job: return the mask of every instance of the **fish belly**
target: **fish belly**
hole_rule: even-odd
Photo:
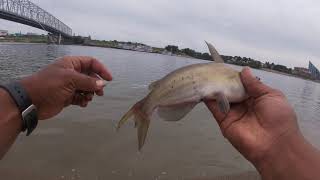
[[[169,87],[169,90],[162,95],[160,100],[157,102],[159,102],[159,106],[168,106],[181,104],[192,103],[197,102],[198,104],[201,100],[203,96],[202,95],[199,87],[192,85],[192,83],[189,83],[176,88],[175,88]]]

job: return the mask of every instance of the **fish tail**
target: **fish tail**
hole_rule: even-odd
[[[145,98],[134,105],[122,118],[119,122],[117,128],[117,130],[119,130],[121,126],[127,122],[132,116],[134,117],[135,125],[135,126],[137,129],[138,141],[138,145],[139,151],[140,151],[144,144],[146,139],[148,128],[149,128],[150,120],[149,116],[142,110],[143,104],[144,106]]]

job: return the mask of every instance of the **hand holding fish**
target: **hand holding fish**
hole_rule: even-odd
[[[250,98],[243,102],[231,106],[230,112],[226,115],[220,112],[215,101],[206,101],[206,105],[213,114],[219,125],[224,136],[242,153],[252,162],[259,161],[275,144],[282,143],[281,141],[291,135],[299,132],[297,123],[297,119],[294,111],[287,101],[284,95],[279,91],[271,88],[261,82],[252,75],[249,68],[245,68],[240,75],[244,86]]]
[[[231,105],[230,112],[226,115],[219,110],[218,105],[215,101],[205,101],[206,105],[212,113],[219,125],[223,134],[241,154],[245,156],[248,160],[254,164],[264,179],[309,179],[305,177],[313,177],[312,179],[318,179],[313,176],[318,174],[316,168],[311,168],[306,162],[314,163],[314,167],[319,167],[319,152],[308,143],[302,135],[299,129],[296,115],[293,109],[287,101],[285,96],[279,91],[271,88],[261,82],[252,75],[249,68],[245,68],[241,74],[241,79],[249,97],[246,101],[236,104]],[[318,161],[314,158],[318,156]],[[297,158],[291,158],[292,156]]]
[[[216,100],[219,105],[219,110],[225,114],[229,113],[230,107],[230,103],[234,103],[241,102],[248,97],[242,84],[239,72],[224,64],[222,58],[212,44],[207,43],[211,55],[214,62],[210,63],[198,64],[191,65],[175,70],[156,82],[150,84],[149,88],[150,92],[147,96],[135,104],[121,119],[118,124],[118,129],[128,120],[133,117],[137,128],[138,140],[138,145],[139,151],[143,146],[146,139],[149,126],[153,113],[156,111],[160,118],[166,121],[178,121],[182,119],[198,104],[206,100]]]
[[[216,50],[211,44],[207,43],[214,62],[214,63],[190,65],[179,69],[169,74],[163,78],[149,85],[150,92],[147,96],[135,104],[122,118],[118,124],[118,130],[128,119],[133,118],[138,131],[138,146],[139,150],[143,147],[153,112],[157,112],[160,118],[167,121],[179,121],[195,107],[199,102],[205,102],[220,126],[223,134],[233,145],[242,154],[253,163],[262,176],[262,180],[287,179],[319,179],[318,170],[320,167],[320,152],[310,144],[302,135],[299,129],[296,115],[293,109],[287,101],[285,96],[279,91],[271,88],[264,84],[250,73],[249,68],[245,68],[241,73],[224,64],[222,59]]]

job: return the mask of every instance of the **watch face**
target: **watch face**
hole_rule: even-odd
[[[38,122],[37,111],[36,107],[33,105],[28,108],[22,113],[23,121],[26,126],[27,131],[27,135],[28,137],[37,126]]]
[[[22,117],[24,117],[31,112],[31,111],[36,110],[36,106],[32,104],[33,105],[31,105],[26,109],[22,112]]]

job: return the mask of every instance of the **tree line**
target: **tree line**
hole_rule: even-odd
[[[292,69],[287,67],[283,65],[266,62],[267,63],[262,63],[262,62],[251,58],[236,56],[231,56],[221,55],[225,62],[226,63],[242,66],[248,66],[253,68],[258,69],[264,68],[273,70],[290,74],[292,74]],[[177,55],[183,55],[199,59],[208,60],[212,60],[212,59],[210,55],[211,54],[198,52],[192,49],[188,48],[183,49],[179,49],[179,47],[174,45],[169,45],[165,47],[165,50]]]

